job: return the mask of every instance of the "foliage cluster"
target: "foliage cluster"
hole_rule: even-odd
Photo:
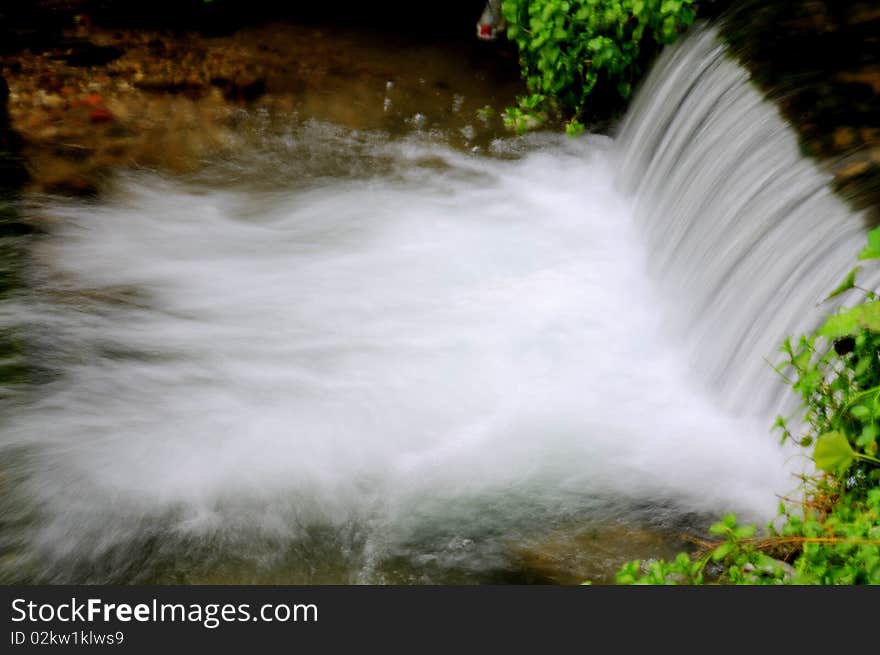
[[[502,11],[508,24],[507,35],[518,46],[521,68],[530,95],[520,99],[520,106],[507,109],[505,121],[509,128],[522,132],[542,124],[550,111],[559,110],[571,117],[567,128],[570,134],[583,130],[580,121],[590,95],[597,89],[613,90],[623,98],[628,98],[644,64],[644,56],[651,47],[672,43],[695,19],[694,0],[503,0]]]
[[[880,584],[880,460],[877,456],[880,433],[880,298],[876,291],[860,288],[855,282],[860,269],[856,266],[827,299],[860,290],[864,295],[859,301],[832,314],[818,330],[795,341],[787,339],[780,348],[785,358],[777,370],[804,403],[795,418],[778,417],[775,426],[781,433],[783,442],[791,440],[811,452],[818,473],[803,477],[803,499],[783,499],[779,507],[780,520],[767,526],[766,534],[757,536],[755,526],[739,526],[735,514],[727,515],[709,530],[720,540],[701,542],[697,555],[681,554],[674,561],[630,562],[619,571],[617,579],[620,584],[699,584],[709,581],[739,584]],[[880,227],[869,233],[867,245],[859,259],[880,259]]]

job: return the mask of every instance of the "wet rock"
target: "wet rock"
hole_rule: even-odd
[[[521,544],[515,549],[525,583],[581,585],[585,581],[602,584],[614,583],[617,570],[628,561],[635,559],[661,558],[672,558],[679,552],[689,549],[689,545],[679,540],[676,535],[644,527],[609,524],[586,528],[574,526],[557,529],[529,543]]]

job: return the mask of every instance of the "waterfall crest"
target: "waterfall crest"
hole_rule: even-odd
[[[618,184],[634,198],[636,220],[649,245],[648,268],[675,309],[669,313],[675,330],[691,343],[692,365],[707,376],[729,406],[766,411],[779,405],[781,383],[764,358],[776,361],[774,353],[785,336],[800,334],[815,327],[832,306],[818,305],[855,264],[865,239],[865,217],[850,209],[829,187],[830,177],[800,153],[795,132],[751,82],[747,71],[730,56],[715,29],[702,28],[661,56],[638,93],[617,138],[620,160]]]

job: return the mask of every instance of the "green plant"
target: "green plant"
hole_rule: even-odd
[[[532,94],[532,95],[519,98],[519,106],[507,108],[502,116],[504,124],[506,128],[520,134],[541,126],[546,122],[547,118],[546,112],[542,108],[546,99],[544,95],[540,94]]]
[[[816,332],[793,341],[787,338],[781,348],[785,360],[776,369],[804,402],[796,417],[778,417],[774,427],[782,432],[782,442],[790,440],[811,451],[818,472],[803,477],[803,499],[783,499],[779,507],[780,527],[771,522],[759,537],[754,526],[738,526],[735,515],[727,515],[709,531],[721,541],[699,541],[697,555],[681,554],[675,561],[630,562],[619,571],[617,579],[620,584],[701,584],[707,580],[737,584],[880,584],[880,459],[877,455],[880,432],[880,295],[857,286],[858,266],[829,294],[828,300],[859,289],[864,295],[855,305],[835,311]],[[880,227],[869,233],[867,247],[859,254],[860,259],[880,259]],[[710,560],[718,567],[711,576],[704,573]]]
[[[582,131],[581,121],[589,96],[598,88],[614,89],[624,99],[628,98],[643,67],[646,47],[671,43],[695,19],[694,0],[503,0],[502,11],[508,23],[507,35],[518,46],[522,73],[530,95],[520,99],[520,106],[508,110],[510,128],[518,130],[531,128],[524,115],[544,114],[551,109],[558,109],[571,117],[567,130],[570,134]]]
[[[781,349],[786,358],[777,370],[802,398],[804,410],[802,420],[808,429],[805,434],[797,436],[792,433],[788,419],[779,416],[775,426],[782,431],[782,440],[795,439],[804,447],[814,446],[814,459],[818,468],[828,473],[876,485],[880,482],[880,461],[876,457],[880,432],[880,300],[874,291],[861,289],[865,295],[861,302],[852,307],[842,309],[830,316],[815,334],[800,337],[795,346],[791,339],[786,339]],[[869,234],[867,247],[858,255],[860,259],[880,259],[880,229],[875,229]],[[861,267],[855,267],[826,300],[832,299],[857,288],[856,277]]]
[[[475,111],[475,114],[478,120],[480,120],[484,125],[490,123],[495,116],[495,109],[490,105],[486,105]]]
[[[723,538],[715,542],[699,542],[703,549],[696,555],[681,552],[674,561],[656,560],[647,563],[637,560],[626,563],[616,575],[617,584],[703,584],[708,580],[738,584],[775,584],[794,580],[794,569],[783,561],[770,556],[762,549],[761,544],[755,537],[756,529],[754,525],[739,525],[737,515],[730,513],[709,528],[710,534]],[[707,576],[706,571],[711,563],[718,569]]]

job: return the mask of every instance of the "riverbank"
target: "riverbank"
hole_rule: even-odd
[[[438,128],[451,132],[454,145],[465,148],[480,147],[503,132],[496,116],[513,100],[519,86],[514,60],[469,41],[413,41],[411,37],[387,38],[368,32],[271,22],[220,37],[162,31],[109,29],[90,26],[68,28],[63,45],[42,52],[23,51],[0,57],[0,70],[9,83],[9,112],[31,174],[33,190],[68,195],[94,195],[107,175],[120,167],[151,168],[177,173],[195,171],[206,159],[248,147],[252,137],[242,125],[261,115],[277,122],[328,121],[349,128],[383,130],[393,133]]]
[[[9,84],[9,117],[21,142],[4,153],[19,149],[32,179],[31,190],[69,195],[93,195],[112,171],[125,167],[152,168],[177,173],[196,170],[206,158],[246,147],[239,127],[247,109],[289,121],[316,118],[351,127],[401,132],[421,120],[426,106],[461,116],[454,129],[464,131],[456,146],[481,146],[504,133],[496,117],[522,90],[511,51],[479,44],[467,33],[455,38],[384,33],[398,58],[375,52],[376,27],[359,30],[320,22],[278,23],[232,28],[234,2],[212,12],[205,8],[179,13],[177,30],[101,27],[76,12],[89,4],[81,3],[39,3],[46,33],[15,32],[16,50],[0,56],[0,72]],[[725,37],[765,93],[774,100],[800,134],[803,153],[820,161],[845,197],[880,221],[880,20],[880,11],[865,1],[827,2],[811,0],[768,4],[744,0],[706,4],[702,11],[706,17],[721,16]],[[458,49],[457,66],[437,71],[432,49]],[[15,160],[5,179],[14,186],[22,181],[20,160]],[[111,2],[98,17],[120,24],[120,13]],[[204,22],[201,33],[179,27]],[[387,23],[398,14],[389,10],[378,17]]]

